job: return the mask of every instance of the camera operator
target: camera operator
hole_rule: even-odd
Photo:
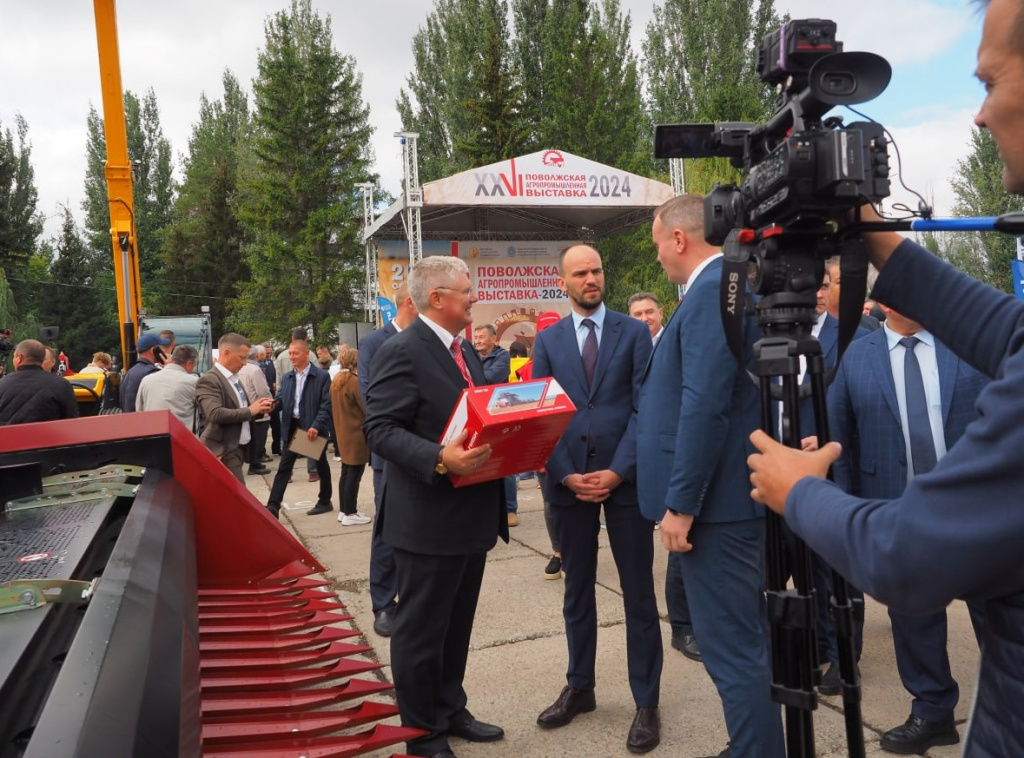
[[[930,472],[912,479],[899,499],[869,500],[852,497],[822,478],[841,450],[835,442],[814,453],[785,448],[758,431],[750,437],[761,453],[749,457],[754,498],[786,517],[790,527],[852,583],[901,613],[932,614],[957,598],[983,602],[987,622],[974,709],[964,756],[1024,755],[1024,723],[1019,708],[1024,689],[1024,568],[1019,555],[1024,535],[1024,511],[1019,507],[1024,475],[1019,456],[1024,443],[1024,303],[964,275],[915,244],[893,233],[864,234],[873,264],[881,271],[872,296],[922,325],[965,360],[993,378],[976,401],[979,417]],[[1004,164],[1003,185],[1008,191],[1024,195],[1024,1],[990,0],[986,8],[976,74],[988,91],[975,123],[991,130]]]

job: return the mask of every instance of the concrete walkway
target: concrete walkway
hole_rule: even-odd
[[[626,679],[624,618],[618,580],[606,538],[602,531],[597,593],[600,626],[597,671],[597,711],[579,716],[571,725],[551,731],[538,728],[535,717],[556,698],[564,684],[567,655],[561,608],[563,583],[543,578],[550,549],[543,520],[542,501],[535,480],[519,483],[520,526],[511,529],[510,544],[500,543],[490,554],[477,614],[465,685],[474,716],[505,728],[507,738],[495,744],[470,744],[454,738],[451,745],[459,758],[556,757],[602,758],[629,755],[624,742],[635,711]],[[304,512],[314,504],[318,485],[306,481],[305,467],[300,462],[286,494],[282,522],[327,568],[327,577],[384,666],[379,675],[391,679],[389,641],[372,633],[373,618],[368,590],[368,568],[371,525],[344,528],[331,513],[308,518]],[[716,756],[726,745],[727,737],[717,692],[702,666],[687,659],[670,647],[671,628],[663,621],[665,657],[661,691],[662,742],[651,756]],[[886,609],[869,599],[862,663],[864,732],[868,755],[890,755],[879,748],[880,734],[907,719],[911,700],[898,681]],[[961,733],[973,696],[978,654],[965,604],[957,602],[950,607],[949,647],[952,669],[962,691],[957,716]],[[814,716],[817,756],[847,756],[841,697],[823,698]],[[655,578],[663,619],[666,554],[656,542]],[[254,497],[265,504],[273,475],[246,478]],[[373,514],[372,475],[367,468],[360,494],[360,511]],[[959,745],[932,749],[927,756],[951,758],[960,754]],[[340,472],[340,463],[331,462],[335,478]],[[374,754],[380,756],[401,752],[400,748]],[[277,458],[267,465],[276,470]]]

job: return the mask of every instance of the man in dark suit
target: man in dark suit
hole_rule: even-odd
[[[595,590],[601,505],[625,605],[628,676],[637,712],[627,735],[627,749],[636,753],[651,751],[660,741],[659,694],[663,652],[653,578],[653,524],[637,509],[635,432],[638,383],[651,352],[650,332],[642,322],[607,309],[603,302],[605,283],[600,254],[588,245],[575,245],[561,252],[559,284],[571,300],[572,314],[536,335],[533,378],[554,377],[578,409],[548,461],[544,497],[550,502],[565,575],[563,612],[569,649],[568,682],[555,702],[538,716],[539,725],[548,729],[568,725],[579,713],[593,711],[597,638],[597,616]]]
[[[719,290],[722,267],[721,252],[704,241],[702,197],[689,195],[673,198],[656,210],[651,234],[669,281],[685,286],[684,297],[659,340],[642,381],[637,424],[638,484],[641,510],[648,519],[661,519],[660,535],[666,548],[682,554],[678,563],[686,589],[694,629],[704,663],[721,696],[729,738],[728,757],[779,758],[785,754],[780,713],[770,696],[771,671],[763,581],[765,530],[764,518],[745,485],[746,437],[759,423],[758,391],[728,349],[720,313]],[[748,348],[757,330],[747,326]]]
[[[46,353],[46,348],[40,341],[28,339],[18,343],[13,353],[14,373],[5,377],[0,383],[0,425],[5,425],[67,419],[78,417],[78,407],[73,388],[67,380],[45,371],[42,366]]]
[[[897,498],[913,476],[926,473],[978,416],[973,404],[989,380],[958,358],[917,323],[883,305],[887,317],[883,327],[851,345],[829,394],[829,415],[832,438],[843,446],[843,454],[833,467],[834,482],[843,489],[870,498]],[[946,647],[947,621],[945,609],[924,615],[911,615],[889,609],[898,670],[905,689],[915,697],[908,722],[883,734],[881,748],[900,753],[922,753],[932,746],[958,743],[959,738],[953,718],[960,691],[951,674]],[[925,393],[920,437],[915,437],[915,383]],[[981,637],[979,609],[971,608],[976,631]],[[915,445],[919,443],[928,448],[922,453]]]
[[[395,692],[403,725],[425,730],[427,735],[407,742],[407,752],[412,755],[454,758],[447,738],[454,736],[473,741],[494,741],[504,737],[502,728],[476,720],[468,709],[463,682],[474,616],[488,551],[495,545],[499,535],[508,542],[502,480],[454,488],[447,473],[463,475],[478,470],[490,455],[490,445],[464,450],[465,431],[443,446],[439,441],[463,389],[485,383],[482,367],[472,347],[458,336],[472,321],[471,307],[476,300],[465,262],[452,256],[430,256],[417,263],[410,275],[410,293],[420,315],[409,327],[383,344],[372,362],[364,429],[370,449],[385,460],[381,513],[374,527],[393,549],[399,601],[395,610],[391,649]]]
[[[830,286],[827,302],[827,309],[835,324],[838,324],[841,282],[840,260],[837,256],[826,261],[826,270]],[[879,321],[871,315],[862,313],[860,317],[859,327],[868,332],[877,330],[880,325]],[[823,352],[825,347],[823,343]]]
[[[393,630],[393,620],[397,597],[394,559],[391,547],[382,540],[379,529],[374,528],[371,539],[369,577],[371,602],[374,615],[373,630],[382,637],[390,637]],[[386,341],[411,325],[416,318],[418,312],[408,293],[408,285],[404,281],[395,294],[396,314],[392,320],[359,342],[357,375],[364,405],[367,401],[367,391],[372,375],[372,361],[378,350]],[[370,461],[372,469],[376,519],[381,520],[382,504],[381,500],[384,459],[371,451]]]
[[[260,413],[269,413],[274,402],[268,397],[249,400],[237,378],[238,371],[247,363],[250,346],[247,338],[235,333],[229,333],[222,336],[218,343],[218,358],[213,367],[199,378],[195,390],[196,401],[205,420],[205,424],[200,439],[213,454],[217,456],[238,480],[244,484],[243,465],[246,459],[246,451],[251,438],[250,422]]]
[[[281,408],[282,454],[268,500],[267,507],[275,517],[279,516],[280,507],[296,461],[301,456],[292,449],[293,435],[303,434],[310,443],[320,438],[326,439],[330,437],[332,426],[330,395],[330,378],[328,372],[311,363],[308,342],[303,339],[293,339],[288,350],[293,369],[285,373],[280,383],[276,399]],[[307,511],[307,516],[333,512],[332,496],[333,491],[326,444],[315,462],[319,481],[318,499],[314,507]]]

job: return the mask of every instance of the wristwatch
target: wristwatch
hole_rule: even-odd
[[[436,460],[436,464],[434,468],[435,472],[440,475],[444,475],[448,474],[448,469],[443,460],[443,455],[444,447],[440,447]]]

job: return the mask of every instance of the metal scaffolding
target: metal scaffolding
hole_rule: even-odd
[[[685,193],[685,180],[684,163],[682,158],[673,158],[669,160],[670,182],[672,188],[675,195],[681,195]]]
[[[423,190],[419,183],[418,170],[418,157],[417,146],[418,132],[396,132],[394,136],[399,137],[403,147],[404,169],[405,213],[404,220],[407,238],[409,242],[409,252],[410,266],[422,259],[423,249],[422,238],[421,209],[423,205]]]
[[[374,184],[366,182],[354,185],[361,193],[363,212],[363,226],[365,250],[365,281],[364,285],[366,321],[378,325],[378,318],[379,310],[377,300],[379,285],[379,277],[377,257],[377,243],[365,238],[365,233],[372,223],[374,214],[373,195]]]

